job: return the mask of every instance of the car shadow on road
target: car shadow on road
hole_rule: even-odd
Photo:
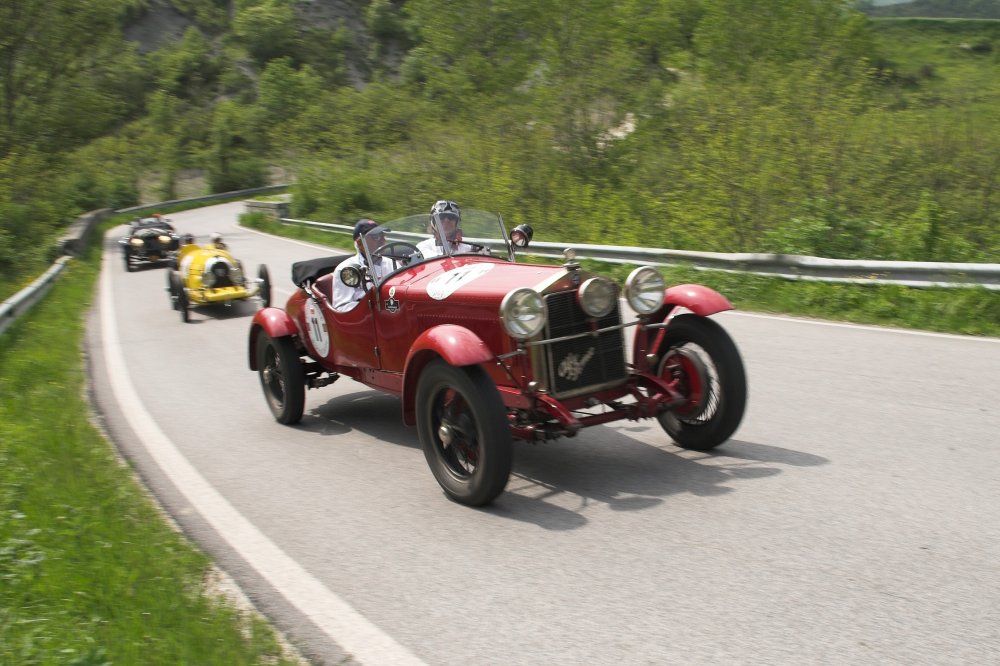
[[[167,262],[145,262],[141,263],[132,263],[132,271],[125,271],[128,272],[135,273],[165,269],[169,270],[170,266]]]
[[[587,524],[586,509],[600,503],[615,511],[636,511],[658,506],[674,495],[716,496],[738,491],[740,483],[776,476],[788,467],[809,467],[825,465],[830,460],[809,453],[733,438],[711,452],[687,451],[676,446],[654,421],[647,427],[643,425],[622,429],[600,426],[584,430],[579,436],[536,444],[515,441],[513,470],[505,492],[481,511],[501,517],[531,523],[548,530],[571,530]],[[328,402],[312,406],[298,427],[324,435],[340,435],[354,430],[387,444],[420,449],[416,429],[401,424],[399,399],[371,389],[333,397]]]
[[[201,304],[191,307],[190,313],[193,322],[199,314],[204,319],[226,320],[253,317],[259,308],[256,301],[235,301],[228,304],[220,303]]]
[[[687,451],[679,448],[663,433],[650,429],[644,438],[636,438],[624,432],[606,427],[596,427],[574,438],[534,445],[519,443],[516,448],[514,468],[507,490],[493,505],[483,510],[508,518],[534,523],[545,529],[556,530],[576,529],[586,522],[582,511],[596,503],[603,504],[615,511],[637,511],[659,505],[674,495],[712,496],[736,492],[740,483],[782,474],[782,466],[803,467],[827,464],[829,460],[812,454],[733,439],[711,452]]]
[[[338,395],[320,404],[307,403],[306,415],[297,427],[306,430],[310,430],[326,436],[342,435],[352,431],[356,431],[386,443],[420,449],[416,429],[402,424],[400,398],[375,390],[363,389],[349,394]]]

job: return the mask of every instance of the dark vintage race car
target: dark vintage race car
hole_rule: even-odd
[[[706,451],[728,440],[742,420],[747,396],[745,370],[737,347],[722,327],[708,316],[732,308],[727,298],[705,286],[687,284],[666,288],[661,274],[651,266],[637,268],[628,276],[622,292],[610,279],[584,271],[568,249],[563,265],[534,265],[515,262],[515,248],[527,247],[533,233],[529,225],[519,225],[508,234],[498,214],[466,210],[457,245],[448,240],[443,223],[424,214],[393,221],[366,233],[362,239],[366,264],[335,256],[293,264],[292,277],[298,288],[284,308],[270,307],[257,311],[249,331],[249,368],[258,373],[265,399],[277,421],[292,425],[303,417],[306,388],[320,388],[344,376],[401,398],[403,423],[416,426],[427,462],[448,497],[468,505],[486,505],[505,489],[512,466],[513,439],[534,442],[577,435],[582,428],[619,420],[655,419],[680,447]],[[336,280],[368,287],[357,306],[344,312],[332,309]],[[623,316],[623,296],[634,315]]]
[[[140,264],[171,263],[175,260],[179,248],[180,236],[169,221],[157,214],[150,217],[134,219],[129,224],[128,233],[119,240],[122,250],[124,264],[126,271],[131,272]]]
[[[182,244],[178,253],[175,269],[171,269],[167,277],[167,286],[171,307],[179,311],[182,321],[189,322],[191,308],[198,305],[213,304],[231,305],[235,302],[258,298],[263,307],[270,306],[271,284],[267,267],[263,264],[259,265],[256,279],[246,276],[241,262],[234,258],[223,243],[216,241],[197,246],[192,240]]]

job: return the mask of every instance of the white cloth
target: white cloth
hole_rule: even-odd
[[[352,310],[366,294],[370,285],[369,281],[364,280],[356,287],[351,287],[344,283],[341,277],[341,273],[344,268],[353,266],[357,268],[367,267],[367,261],[358,251],[355,255],[344,261],[337,266],[332,297],[332,310],[339,312],[346,312]],[[369,269],[369,275],[380,281],[385,273],[383,261],[378,261],[375,266]]]

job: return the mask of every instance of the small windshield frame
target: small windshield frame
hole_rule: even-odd
[[[379,284],[398,271],[426,262],[459,256],[484,255],[477,248],[489,248],[492,257],[514,262],[514,248],[509,238],[501,217],[498,213],[472,209],[463,210],[461,222],[462,244],[442,243],[440,239],[445,238],[445,231],[439,222],[426,213],[399,218],[373,228],[363,236],[361,245],[369,266],[380,265],[381,271],[370,271],[372,281]]]

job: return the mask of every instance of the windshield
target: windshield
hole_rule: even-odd
[[[471,255],[484,255],[514,261],[514,254],[501,218],[497,213],[467,208],[458,222],[447,220],[432,220],[428,213],[408,216],[385,223],[369,231],[363,238],[364,251],[369,260],[369,265],[378,267],[375,272],[379,282],[397,270],[420,263],[450,256]]]

